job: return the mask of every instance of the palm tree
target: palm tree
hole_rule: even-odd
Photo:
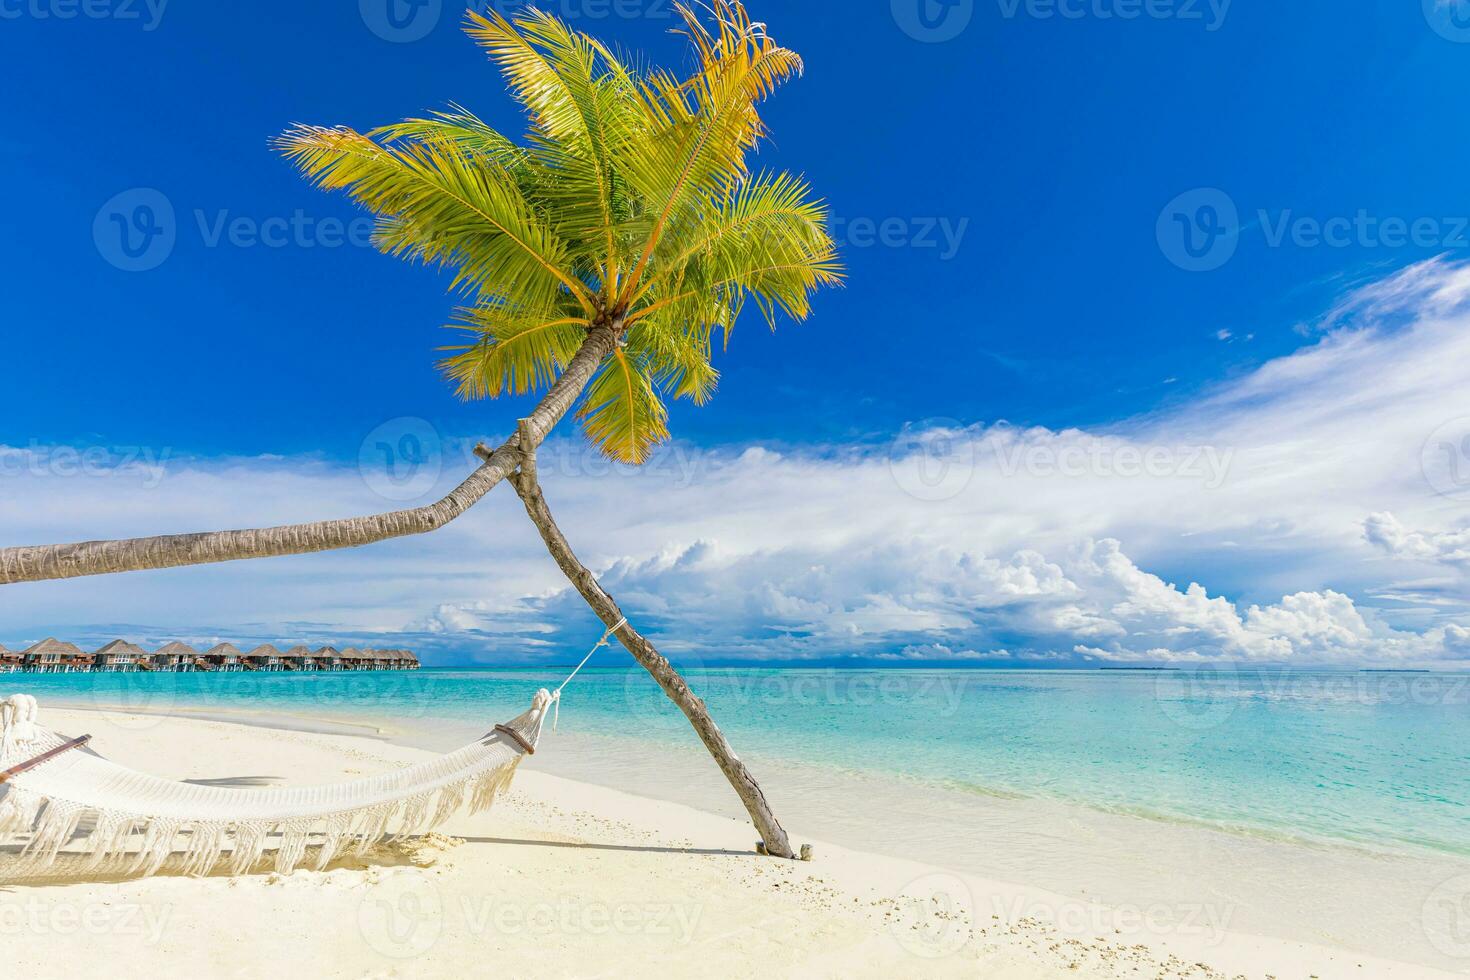
[[[461,337],[441,363],[447,377],[465,399],[544,393],[536,409],[497,451],[481,450],[486,463],[444,500],[416,510],[295,527],[0,550],[0,583],[326,550],[432,530],[455,519],[503,479],[510,478],[559,566],[617,637],[686,714],[739,793],[771,853],[791,857],[791,847],[756,785],[698,699],[658,651],[630,626],[558,530],[536,479],[535,450],[574,406],[586,436],[611,458],[637,465],[668,437],[667,399],[706,403],[720,377],[711,362],[716,339],[724,345],[748,303],[769,323],[808,317],[812,292],[841,280],[825,211],[803,180],[788,174],[751,171],[749,157],[765,135],[758,104],[803,68],[799,55],[778,45],[737,0],[715,0],[710,26],[686,6],[679,7],[696,62],[687,78],[660,70],[636,71],[597,40],[538,10],[516,16],[468,14],[467,33],[487,51],[530,118],[529,133],[517,143],[461,107],[369,131],[296,125],[277,141],[284,155],[323,189],[344,191],[377,217],[376,241],[384,252],[450,269],[465,303],[452,324]]]

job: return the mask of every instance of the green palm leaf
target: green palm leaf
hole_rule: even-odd
[[[472,343],[442,348],[455,353],[440,362],[441,369],[457,386],[457,393],[465,399],[492,398],[507,394],[518,395],[549,388],[559,371],[565,367],[585,338],[588,321],[583,317],[528,312],[501,305],[487,305],[462,309],[455,326],[471,335]]]
[[[799,56],[777,44],[737,0],[713,0],[704,17],[678,4],[696,61],[689,75],[633,70],[596,40],[544,12],[468,14],[466,30],[497,65],[530,121],[524,138],[512,140],[460,106],[359,134],[351,130],[297,126],[280,139],[281,149],[308,177],[326,189],[343,190],[378,218],[376,242],[386,252],[452,269],[454,286],[473,297],[450,326],[465,333],[465,343],[448,347],[440,366],[461,397],[480,398],[542,390],[552,384],[592,330],[612,331],[619,342],[588,388],[579,412],[587,436],[612,458],[641,464],[668,434],[667,398],[706,403],[715,393],[714,336],[728,337],[748,303],[771,324],[809,317],[815,291],[840,283],[842,272],[824,208],[803,179],[784,173],[751,174],[747,160],[766,132],[757,106],[803,69]]]
[[[667,409],[655,390],[651,379],[657,366],[623,348],[613,354],[589,387],[583,406],[578,414],[583,422],[584,433],[609,456],[621,461],[640,464],[648,460],[652,447],[668,438]]]

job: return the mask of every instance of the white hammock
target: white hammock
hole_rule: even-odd
[[[537,745],[546,711],[560,696],[541,690],[530,710],[462,749],[401,770],[334,785],[296,788],[227,788],[176,782],[138,773],[80,749],[69,750],[0,783],[0,881],[74,874],[147,876],[165,866],[184,874],[203,875],[221,866],[231,874],[244,874],[273,850],[276,871],[291,872],[314,850],[312,866],[320,870],[351,847],[361,854],[380,841],[423,833],[441,824],[464,805],[476,813],[490,807],[499,792],[509,784],[521,759]],[[0,773],[68,743],[68,739],[38,724],[36,699],[19,694],[0,703]]]

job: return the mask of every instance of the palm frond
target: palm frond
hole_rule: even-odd
[[[471,343],[441,348],[454,354],[440,362],[440,368],[456,386],[457,395],[467,400],[549,389],[584,340],[589,321],[582,317],[520,310],[504,305],[488,305],[461,309],[453,327],[470,334]]]
[[[485,16],[469,11],[467,31],[501,68],[513,92],[531,114],[536,150],[555,178],[545,188],[560,228],[569,239],[597,245],[599,270],[611,302],[611,281],[618,277],[620,250],[616,226],[629,216],[614,161],[635,146],[644,121],[636,83],[626,67],[600,43],[545,12],[531,10],[511,21],[492,9]]]
[[[508,172],[444,143],[416,143],[388,148],[350,129],[298,126],[281,137],[280,148],[315,184],[329,190],[341,189],[380,218],[376,242],[385,252],[455,269],[454,288],[466,286],[482,291],[501,289],[508,282],[516,283],[525,306],[549,305],[564,289],[590,314],[594,308],[588,287],[575,277],[567,246],[533,208]]]
[[[751,21],[740,3],[718,0],[719,34],[711,33],[688,7],[679,5],[702,63],[692,78],[682,83],[664,73],[654,73],[644,87],[650,115],[657,125],[646,151],[624,161],[630,183],[649,204],[650,222],[643,251],[630,277],[624,297],[629,299],[641,286],[643,275],[667,230],[703,200],[730,193],[747,175],[746,157],[765,132],[755,106],[781,83],[802,70],[801,58],[771,41],[763,25]]]
[[[584,432],[609,457],[625,463],[640,464],[646,462],[654,446],[668,439],[667,410],[651,382],[657,367],[625,348],[615,351],[592,382],[578,416],[582,420]]]
[[[579,412],[585,433],[610,457],[638,464],[669,434],[665,397],[705,404],[720,382],[712,357],[717,333],[725,343],[749,303],[770,323],[808,318],[816,290],[841,283],[842,270],[824,206],[804,180],[786,173],[752,173],[747,161],[766,133],[758,108],[778,87],[804,69],[798,54],[778,44],[738,0],[709,0],[708,5],[677,4],[696,63],[688,75],[638,68],[552,15],[533,9],[508,17],[492,10],[467,15],[466,31],[487,53],[530,120],[524,138],[510,139],[461,106],[362,133],[298,125],[278,141],[285,155],[320,187],[344,191],[379,218],[375,243],[386,252],[453,269],[455,286],[474,296],[450,326],[465,333],[464,343],[448,347],[440,368],[464,399],[523,394],[551,386],[594,328],[621,328],[619,345],[590,383]]]
[[[690,400],[697,405],[704,405],[713,397],[719,380],[719,372],[713,367],[711,337],[724,311],[712,311],[711,318],[677,321],[670,317],[654,315],[641,319],[629,332],[628,347],[644,362],[656,366],[655,387],[677,398]]]

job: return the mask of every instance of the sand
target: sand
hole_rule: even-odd
[[[791,826],[794,840],[815,845],[816,861],[806,864],[758,857],[751,828],[734,819],[522,768],[513,790],[488,814],[455,817],[440,833],[320,872],[0,887],[0,941],[7,977],[458,977],[494,975],[552,977],[694,976],[921,977],[1411,977],[1454,976],[1329,948],[1232,931],[1227,908],[1162,906],[1145,895],[1113,906],[907,860],[843,849]],[[45,720],[60,732],[95,732],[94,748],[116,761],[174,778],[311,784],[350,778],[413,762],[424,752],[366,737],[282,730],[209,721],[111,712],[100,725],[97,713],[52,709]]]

